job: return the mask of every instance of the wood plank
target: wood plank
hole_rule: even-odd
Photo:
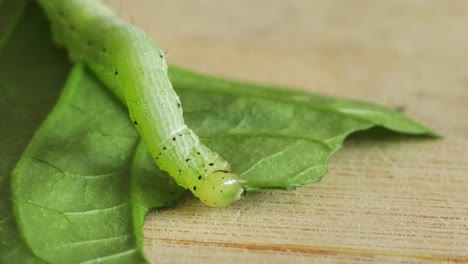
[[[330,171],[321,182],[293,191],[267,190],[249,194],[240,202],[226,209],[207,208],[190,196],[185,196],[178,207],[150,212],[144,228],[144,249],[149,259],[154,263],[284,263],[417,263],[421,262],[468,263],[468,124],[467,120],[468,92],[468,1],[408,0],[376,1],[369,0],[343,1],[276,0],[235,1],[107,0],[109,4],[121,15],[148,31],[167,52],[171,63],[207,73],[232,78],[286,85],[330,95],[359,99],[404,109],[405,113],[442,133],[445,138],[438,140],[407,138],[393,138],[386,140],[354,136],[330,161]]]

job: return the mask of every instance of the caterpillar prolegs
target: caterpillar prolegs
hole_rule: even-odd
[[[179,185],[191,190],[194,195],[207,205],[217,207],[224,207],[239,199],[243,191],[242,182],[237,175],[231,172],[230,165],[219,156],[202,144],[196,134],[185,125],[180,101],[173,89],[167,74],[167,65],[164,54],[148,36],[145,32],[122,21],[98,0],[38,0],[51,22],[54,37],[57,43],[66,47],[73,61],[82,62],[89,66],[98,77],[112,89],[121,100],[125,98],[133,123],[146,143],[157,165],[171,175]]]

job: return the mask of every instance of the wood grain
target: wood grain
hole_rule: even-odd
[[[445,139],[433,140],[397,137],[385,140],[360,136],[351,138],[331,160],[329,172],[322,181],[294,191],[267,190],[249,194],[240,202],[226,209],[207,208],[190,196],[185,197],[176,208],[154,211],[149,214],[144,229],[144,248],[148,258],[154,263],[395,263],[468,263],[468,33],[468,1],[446,0],[339,1],[277,0],[235,1],[107,0],[109,4],[122,16],[148,31],[167,52],[171,63],[218,76],[292,86],[329,95],[365,100],[401,109],[407,114],[443,134]]]

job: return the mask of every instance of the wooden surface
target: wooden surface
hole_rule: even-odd
[[[417,263],[421,262],[468,263],[468,1],[442,0],[333,1],[285,0],[225,1],[213,0],[186,1],[178,0],[107,0],[109,4],[122,16],[148,31],[161,47],[167,51],[170,62],[202,72],[231,78],[287,85],[325,94],[366,100],[392,107],[401,107],[405,113],[443,134],[445,138],[440,140],[394,139],[387,141],[362,138],[351,139],[331,160],[329,172],[321,182],[293,191],[269,190],[247,194],[243,200],[226,209],[207,208],[190,196],[186,196],[178,207],[150,212],[144,230],[144,249],[152,263]]]

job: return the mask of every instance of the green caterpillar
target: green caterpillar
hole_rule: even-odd
[[[85,63],[121,100],[126,101],[132,121],[147,145],[157,165],[171,175],[179,185],[191,190],[193,194],[208,206],[224,207],[239,199],[243,191],[243,182],[236,174],[232,173],[230,165],[219,156],[202,144],[196,134],[185,125],[180,101],[173,89],[167,74],[167,64],[163,53],[145,32],[122,21],[98,0],[38,0],[51,22],[54,39],[57,43],[66,47],[73,61]]]

